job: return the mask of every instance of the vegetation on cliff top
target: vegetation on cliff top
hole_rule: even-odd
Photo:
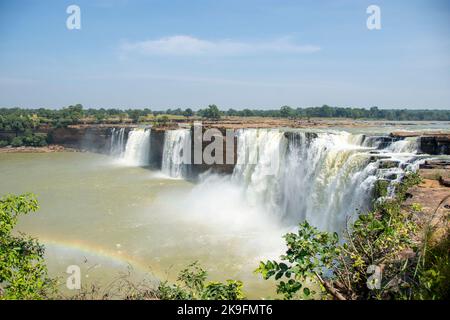
[[[399,120],[420,121],[424,120],[441,121],[450,121],[450,110],[436,110],[380,109],[376,107],[369,108],[333,107],[326,105],[319,107],[296,108],[288,106],[283,106],[279,109],[250,109],[236,110],[231,108],[225,111],[213,104],[195,111],[190,108],[183,109],[179,108],[162,111],[155,111],[148,108],[140,109],[120,109],[114,108],[84,109],[82,105],[77,104],[61,109],[52,109],[42,108],[34,109],[12,108],[0,108],[0,131],[15,131],[22,132],[26,129],[34,128],[44,125],[54,127],[62,127],[73,124],[86,123],[130,123],[153,122],[165,115],[169,119],[183,119],[193,116],[210,119],[218,119],[223,116],[256,117],[299,118],[343,118],[356,119]]]

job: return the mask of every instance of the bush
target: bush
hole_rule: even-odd
[[[47,144],[47,140],[46,142],[47,136],[46,134],[34,134],[30,135],[24,136],[23,140],[23,144],[27,146],[40,147],[46,146]]]
[[[11,146],[16,147],[27,146],[38,147],[42,147],[47,145],[47,134],[31,134],[27,135],[15,137],[14,137],[11,142]]]
[[[156,294],[159,299],[168,300],[195,300],[199,299],[204,300],[240,300],[245,298],[242,290],[243,285],[241,281],[227,280],[226,283],[216,282],[212,282],[205,283],[207,276],[207,272],[199,266],[197,262],[194,262],[179,273],[177,284],[168,284],[167,281],[160,283]]]
[[[9,144],[7,140],[0,140],[0,148],[2,148],[8,146]]]
[[[37,240],[23,235],[24,234],[13,235],[13,230],[17,222],[18,216],[34,212],[38,209],[37,201],[34,195],[30,194],[25,194],[20,196],[10,195],[0,198],[0,299],[42,299],[47,297],[50,293],[54,292],[54,282],[47,275],[47,270],[44,260],[44,248]]]
[[[18,147],[23,146],[23,138],[20,136],[16,137],[14,137],[11,141],[11,146],[14,147]]]

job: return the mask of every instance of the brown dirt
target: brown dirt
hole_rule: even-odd
[[[415,214],[414,219],[420,229],[422,229],[421,236],[423,238],[427,231],[431,231],[431,242],[434,243],[440,242],[448,233],[450,229],[450,188],[444,185],[439,181],[442,174],[442,170],[434,169],[420,169],[419,174],[423,177],[430,177],[424,178],[421,184],[411,188],[408,192],[410,197],[404,202],[405,210],[409,210],[417,204],[420,205],[420,209]],[[450,171],[446,170],[443,174],[448,175]],[[422,241],[422,239],[416,239],[418,241]]]
[[[45,153],[60,152],[64,151],[69,152],[74,152],[78,150],[76,150],[71,148],[67,148],[60,145],[48,145],[50,146],[40,147],[15,147],[7,146],[9,147],[0,148],[0,153]]]

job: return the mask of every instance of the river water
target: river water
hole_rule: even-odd
[[[175,280],[177,272],[186,265],[197,260],[206,268],[213,280],[239,279],[245,282],[246,293],[251,297],[262,297],[273,294],[272,286],[252,273],[260,259],[278,255],[282,246],[282,231],[271,224],[260,221],[251,224],[251,212],[245,212],[247,208],[238,203],[227,203],[230,199],[222,199],[223,203],[212,204],[207,194],[196,191],[194,185],[181,179],[174,179],[144,168],[127,166],[108,156],[90,153],[61,152],[57,153],[0,153],[0,194],[32,192],[37,195],[40,207],[38,212],[20,218],[18,229],[38,238],[46,247],[46,257],[51,275],[67,279],[66,268],[70,265],[77,265],[81,267],[83,278],[82,283],[87,286],[93,283],[104,285],[131,269],[131,278],[136,281],[155,278]],[[235,217],[248,215],[248,219],[237,221]],[[233,211],[234,215],[227,216],[226,212]]]

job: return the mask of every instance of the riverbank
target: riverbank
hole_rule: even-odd
[[[42,147],[30,147],[26,146],[16,147],[8,146],[1,148],[0,149],[0,153],[43,153],[64,152],[78,152],[80,151],[74,148],[65,147],[61,145],[55,145],[57,144],[53,145],[50,145]]]

